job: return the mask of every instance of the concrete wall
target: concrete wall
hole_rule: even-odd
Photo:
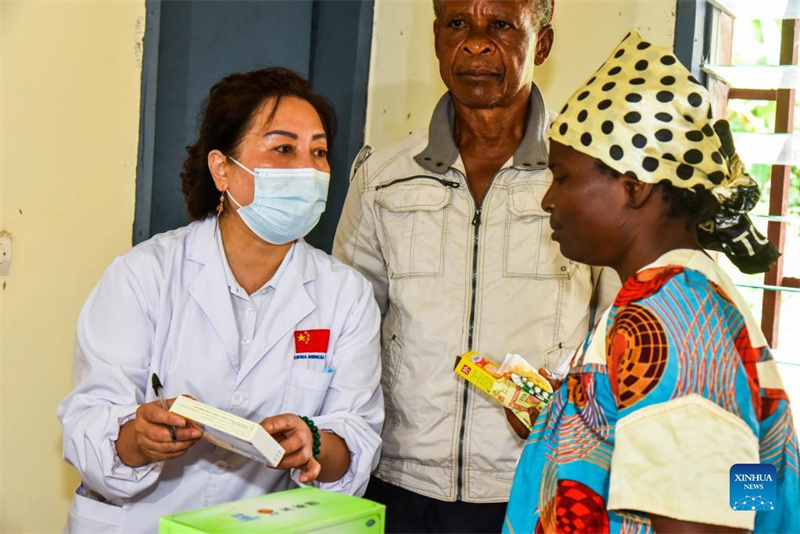
[[[63,529],[72,492],[79,482],[76,473],[61,459],[61,428],[56,416],[56,406],[72,387],[72,363],[76,321],[80,307],[111,259],[131,247],[138,137],[142,43],[145,13],[144,0],[104,2],[20,2],[3,0],[0,4],[2,24],[0,152],[0,227],[13,235],[11,275],[0,277],[0,405],[2,413],[0,421],[0,532],[55,532]]]

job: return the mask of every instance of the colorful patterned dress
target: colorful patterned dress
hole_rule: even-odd
[[[769,532],[800,532],[800,481],[798,477],[798,443],[788,401],[763,334],[731,281],[710,257],[699,251],[675,249],[629,279],[582,348],[574,356],[573,365],[563,384],[535,423],[516,472],[504,528],[505,533],[537,532],[652,533],[647,512],[677,519]],[[772,512],[733,511],[729,503],[729,471],[733,464],[773,463],[777,473],[777,498]]]

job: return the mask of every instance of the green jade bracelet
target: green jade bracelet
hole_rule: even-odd
[[[312,433],[313,437],[313,442],[312,455],[314,460],[316,460],[320,452],[321,442],[320,434],[318,429],[314,422],[309,418],[305,416],[301,416],[301,418],[308,426]]]

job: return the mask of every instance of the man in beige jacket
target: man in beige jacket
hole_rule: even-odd
[[[413,135],[396,145],[373,151],[366,146],[355,160],[352,180],[335,241],[334,255],[370,279],[383,316],[382,333],[383,378],[386,406],[382,458],[365,496],[387,504],[387,532],[497,532],[501,529],[512,478],[523,443],[507,423],[502,407],[452,373],[456,355],[475,349],[499,361],[508,353],[520,353],[534,365],[556,370],[586,335],[590,321],[593,279],[590,268],[565,259],[550,236],[549,217],[540,203],[552,177],[547,167],[546,133],[550,122],[542,97],[532,78],[534,65],[541,65],[549,55],[553,40],[551,0],[435,0],[435,44],[442,78],[449,91],[437,104],[427,133]]]

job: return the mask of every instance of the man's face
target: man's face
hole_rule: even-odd
[[[456,99],[471,108],[484,109],[502,105],[531,83],[534,65],[540,65],[548,57],[552,41],[552,30],[549,26],[536,33],[536,2],[527,2],[520,0],[442,0],[440,4],[440,15],[434,24],[436,54],[439,61],[442,80]]]

